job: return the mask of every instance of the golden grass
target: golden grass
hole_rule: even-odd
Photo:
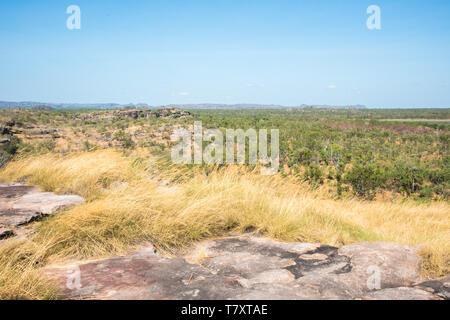
[[[95,199],[99,198],[104,190],[109,187],[112,182],[129,181],[135,178],[136,171],[130,164],[129,159],[124,158],[121,154],[110,150],[103,150],[92,153],[74,153],[64,156],[53,154],[48,154],[33,158],[28,158],[10,163],[6,168],[1,171],[0,180],[7,181],[18,181],[26,179],[29,184],[39,185],[45,191],[52,191],[58,193],[74,193],[82,196],[89,200]]]
[[[17,240],[10,241],[0,247],[0,300],[13,299],[56,299],[58,296],[57,288],[45,278],[42,277],[42,273],[39,269],[40,265],[44,265],[45,257],[52,241],[49,239],[46,243],[40,242]]]
[[[9,180],[28,177],[30,182],[44,186],[47,190],[70,191],[86,196],[90,202],[40,223],[36,235],[28,240],[0,247],[0,298],[22,297],[37,298],[52,297],[52,292],[36,274],[37,267],[58,261],[107,256],[125,252],[136,244],[149,241],[160,249],[170,252],[199,240],[223,235],[229,232],[243,232],[254,230],[274,239],[288,241],[318,242],[337,246],[354,242],[383,240],[423,246],[420,251],[424,258],[424,274],[429,277],[449,275],[450,241],[450,212],[448,203],[438,202],[429,204],[380,202],[365,202],[354,199],[338,200],[329,199],[324,192],[310,190],[302,185],[278,176],[262,176],[238,167],[229,167],[206,175],[197,173],[192,179],[170,187],[160,187],[156,180],[151,180],[143,165],[137,166],[131,157],[127,158],[113,151],[99,151],[90,153],[81,153],[63,157],[47,156],[31,159],[25,159],[9,164],[0,174],[0,179]],[[18,272],[22,277],[11,279],[12,272]],[[114,185],[114,181],[126,181],[127,185]]]

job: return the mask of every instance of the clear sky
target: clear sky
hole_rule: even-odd
[[[0,8],[0,100],[87,103],[147,103],[154,105],[177,103],[252,103],[289,105],[310,104],[327,104],[338,105],[363,104],[372,107],[450,107],[450,1],[446,0],[370,0],[345,1],[257,0],[146,0],[111,1],[87,0],[1,0]],[[66,28],[67,7],[73,4],[81,8],[81,30],[70,30]],[[381,30],[369,30],[366,25],[368,5],[381,7]]]

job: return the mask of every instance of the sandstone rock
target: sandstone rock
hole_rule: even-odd
[[[295,276],[292,273],[285,269],[279,269],[275,270],[264,271],[259,273],[253,276],[248,279],[240,278],[242,279],[237,280],[239,284],[246,288],[250,288],[256,284],[284,284],[289,283],[295,280]]]
[[[140,109],[130,108],[131,109],[117,110],[106,110],[98,112],[91,112],[89,113],[76,115],[76,118],[84,120],[95,120],[110,121],[116,119],[121,119],[128,118],[135,119],[156,117],[173,118],[186,118],[192,116],[190,112],[174,108],[164,108],[157,110],[144,109]]]
[[[314,254],[304,254],[300,256],[301,259],[308,260],[323,260],[327,259],[327,256],[324,254],[316,253]]]
[[[0,240],[7,238],[14,235],[14,234],[13,230],[5,228],[0,227]]]
[[[38,219],[41,215],[39,212],[35,211],[23,210],[19,210],[7,208],[7,209],[0,210],[0,226],[18,226],[29,223],[33,221]]]
[[[68,298],[99,299],[181,299],[219,298],[223,297],[220,283],[214,283],[215,278],[209,272],[197,265],[191,265],[179,258],[167,259],[155,254],[152,247],[142,249],[130,255],[93,262],[80,265],[58,268],[50,268],[45,271],[53,279],[60,283],[61,292]],[[75,270],[80,277],[80,286],[67,285],[73,275],[71,270]]]
[[[372,279],[376,282],[375,277],[379,277],[379,289],[396,287],[409,286],[420,279],[420,264],[421,260],[411,247],[402,244],[385,242],[366,242],[344,246],[339,249],[339,254],[350,257],[352,262],[352,270],[351,274],[341,276],[342,280],[351,284],[352,288],[358,288],[361,293],[366,292],[369,286],[368,282]]]
[[[176,258],[166,258],[158,254],[151,245],[128,255],[69,266],[50,267],[44,270],[48,277],[58,283],[65,297],[71,299],[249,299],[273,300],[279,299],[441,299],[439,295],[417,288],[405,288],[405,284],[420,278],[417,264],[420,260],[410,247],[392,243],[367,243],[355,244],[338,248],[318,244],[298,243],[283,243],[267,239],[248,236],[240,236],[200,242],[181,256]],[[381,272],[380,283],[385,289],[370,288],[366,283],[373,274],[366,272],[368,267],[378,267]],[[74,288],[71,281],[73,267],[77,271],[80,286]],[[439,288],[445,285],[447,280],[443,280]]]
[[[55,195],[54,193],[46,192],[39,192],[37,193],[32,193],[24,195],[13,204],[12,208],[16,210],[23,210],[36,211],[44,215],[49,215],[54,213],[59,210],[66,209],[70,207],[84,203],[85,201],[82,197],[74,195]]]
[[[372,292],[363,297],[363,299],[374,300],[440,300],[440,298],[426,291],[414,288],[408,287],[399,287],[397,288],[388,288]]]
[[[442,298],[445,299],[449,300],[450,298],[450,277],[446,277],[446,278],[435,280],[426,281],[421,283],[415,284],[412,286],[415,288],[423,290],[429,292]]]
[[[31,186],[26,186],[16,183],[3,183],[1,184],[0,185],[0,200],[8,199],[12,198],[16,198],[24,195],[28,193],[40,191],[37,187]]]
[[[13,232],[18,231],[17,227],[31,222],[38,219],[43,216],[53,214],[63,209],[83,203],[84,199],[78,196],[70,195],[57,195],[47,192],[39,192],[39,188],[32,186],[27,186],[16,183],[7,183],[5,184],[0,184],[0,228],[11,227]]]

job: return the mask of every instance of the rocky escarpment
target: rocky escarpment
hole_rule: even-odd
[[[437,300],[449,298],[449,278],[430,282],[420,282],[420,257],[416,255],[411,247],[394,243],[378,242],[353,244],[337,248],[318,244],[300,243],[282,243],[267,239],[250,236],[239,236],[202,242],[190,249],[187,253],[176,258],[166,258],[161,255],[150,245],[127,255],[85,263],[75,263],[69,266],[50,267],[46,269],[47,276],[60,285],[61,291],[65,298],[72,299],[252,299],[270,300],[277,299],[403,299]]]
[[[75,195],[59,195],[49,192],[41,192],[38,187],[24,185],[15,183],[8,183],[4,184],[0,184],[0,241],[15,235],[23,235],[28,231],[27,226],[30,222],[37,220],[45,216],[54,214],[61,210],[83,203],[84,199]]]

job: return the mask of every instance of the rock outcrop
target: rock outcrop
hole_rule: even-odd
[[[419,283],[413,285],[413,287],[419,289],[423,291],[426,291],[441,298],[448,300],[450,300],[450,277],[445,277],[445,278],[438,280],[432,280]]]
[[[385,242],[366,242],[346,245],[339,248],[325,245],[308,243],[284,243],[248,235],[244,235],[200,242],[173,258],[164,257],[150,244],[129,254],[96,261],[74,263],[70,265],[45,267],[44,273],[60,287],[63,298],[72,299],[226,299],[258,300],[295,299],[329,299],[406,300],[433,300],[450,299],[450,278],[421,282],[420,275],[421,260],[412,247],[401,244]],[[82,197],[71,195],[58,195],[48,192],[42,192],[36,187],[12,183],[0,185],[0,245],[7,237],[26,235],[29,222],[84,202]]]
[[[76,116],[78,118],[84,120],[105,120],[109,121],[115,119],[123,119],[128,118],[132,119],[149,118],[171,118],[175,119],[180,118],[187,118],[192,116],[190,112],[183,110],[171,107],[168,107],[160,109],[136,109],[114,110],[99,111],[87,113],[83,113]]]
[[[5,228],[0,227],[0,240],[7,238],[14,235],[14,234],[13,230]]]
[[[48,267],[45,271],[48,277],[60,285],[61,291],[65,298],[72,299],[246,299],[272,300],[277,299],[444,299],[448,288],[448,280],[436,281],[433,291],[426,286],[414,285],[420,278],[420,257],[415,254],[412,248],[400,244],[381,242],[352,244],[338,248],[318,244],[300,243],[282,243],[268,239],[249,236],[238,236],[201,242],[177,258],[166,258],[161,255],[150,245],[142,248],[130,254],[97,261],[61,266]]]
[[[17,233],[21,226],[25,225],[44,216],[54,214],[63,209],[84,203],[84,198],[74,195],[59,195],[49,192],[40,192],[39,188],[32,186],[27,186],[20,184],[10,183],[0,184],[0,240],[12,236]]]

